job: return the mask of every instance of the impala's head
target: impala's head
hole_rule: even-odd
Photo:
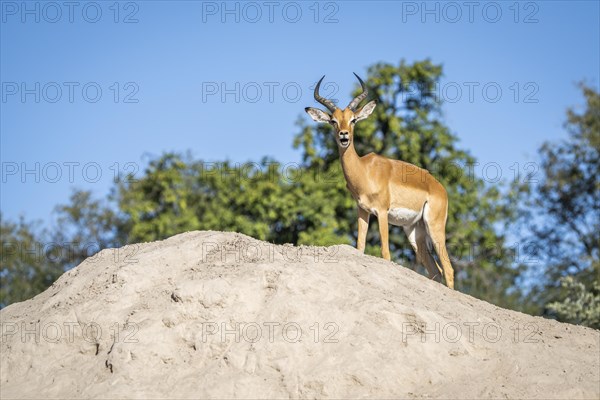
[[[353,99],[345,109],[337,108],[334,103],[330,100],[320,96],[319,91],[320,85],[324,78],[324,76],[320,79],[315,88],[314,94],[315,100],[325,106],[331,112],[328,113],[316,108],[308,107],[304,109],[311,117],[314,121],[331,124],[334,130],[334,134],[339,147],[342,149],[348,148],[353,142],[353,132],[355,124],[359,121],[368,117],[372,112],[376,105],[376,101],[371,101],[362,107],[358,108],[359,104],[367,97],[368,91],[363,81],[358,75],[354,74],[358,79],[362,88],[362,93]]]

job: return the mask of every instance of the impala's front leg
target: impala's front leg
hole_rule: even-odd
[[[357,248],[359,251],[364,252],[366,241],[366,237],[368,229],[369,219],[370,214],[366,211],[359,207],[358,208],[358,227]]]
[[[381,247],[382,257],[387,260],[391,260],[389,249],[388,232],[389,234],[388,219],[388,214],[386,210],[378,212],[378,219],[379,229],[381,241]]]

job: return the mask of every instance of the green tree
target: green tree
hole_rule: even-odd
[[[121,217],[112,200],[111,196],[103,200],[94,199],[90,191],[74,190],[69,199],[69,203],[56,206],[54,210],[55,220],[55,225],[51,232],[51,241],[64,249],[61,261],[65,270],[72,268],[88,257],[105,248],[118,247],[126,243],[128,232]]]
[[[14,302],[22,301],[31,298],[51,285],[64,270],[57,255],[57,248],[51,244],[46,231],[40,231],[35,223],[27,222],[22,218],[17,222],[7,221],[0,216],[0,231],[2,242],[0,257],[0,309]]]
[[[598,284],[600,269],[600,255],[598,235],[600,231],[600,135],[600,96],[598,91],[583,84],[579,84],[586,102],[585,108],[579,113],[572,108],[568,110],[565,127],[569,135],[565,141],[547,142],[540,147],[540,179],[536,182],[528,182],[520,186],[521,202],[520,219],[524,228],[522,234],[523,240],[531,243],[538,261],[530,269],[537,283],[528,298],[539,307],[541,313],[564,321],[599,327],[600,307]]]
[[[590,282],[582,283],[581,279],[577,280],[572,276],[568,276],[560,279],[562,290],[560,300],[548,304],[547,309],[561,321],[588,326],[596,329],[600,329],[600,283],[597,279]]]
[[[513,252],[507,248],[504,236],[496,230],[496,225],[508,221],[513,215],[510,199],[496,187],[488,185],[471,172],[477,160],[471,155],[458,147],[458,139],[442,121],[442,102],[436,94],[435,89],[442,75],[442,67],[427,60],[409,64],[402,61],[397,65],[378,63],[369,68],[366,83],[378,105],[372,116],[356,125],[355,132],[355,146],[359,156],[373,152],[392,158],[406,161],[428,170],[446,187],[449,195],[449,216],[447,226],[447,245],[456,271],[457,289],[497,304],[514,308],[518,306],[519,293],[514,283],[519,271],[511,267]],[[307,119],[300,122],[300,133],[296,136],[294,145],[302,150],[304,166],[308,169],[326,170],[343,183],[344,179],[339,166],[338,150],[331,133],[331,127],[324,124],[317,126]],[[343,201],[351,197],[342,185],[336,198],[338,219],[344,225],[338,230],[354,240],[357,230],[355,203]],[[393,226],[390,232],[390,249],[394,257],[414,265],[415,256],[401,229]],[[379,255],[379,240],[376,223],[370,223],[367,252]]]
[[[124,244],[125,233],[116,214],[105,202],[93,199],[89,191],[73,191],[68,204],[55,207],[56,224],[52,228],[38,229],[39,223],[28,222],[21,218],[17,223],[0,218],[0,231],[2,239],[2,246],[0,256],[0,309],[14,302],[28,299],[49,287],[63,272],[77,265],[86,258],[107,247],[114,247]]]
[[[117,198],[119,210],[123,213],[124,223],[124,229],[127,233],[127,242],[132,243],[163,239],[178,233],[196,229],[199,224],[194,212],[193,205],[189,202],[190,194],[193,189],[190,178],[190,168],[180,156],[173,154],[166,154],[158,159],[152,160],[147,168],[143,177],[139,178],[128,177],[118,183]]]
[[[316,239],[323,244],[332,244],[341,242],[335,231],[339,224],[330,198],[337,195],[339,188],[330,185],[325,177],[313,176],[312,172],[294,165],[283,165],[271,159],[264,159],[260,162],[250,162],[239,164],[228,162],[211,162],[195,161],[177,154],[167,154],[156,160],[152,161],[142,177],[121,184],[119,188],[119,207],[125,219],[129,234],[128,242],[159,240],[187,230],[215,230],[240,232],[259,239],[279,243],[307,244]]]

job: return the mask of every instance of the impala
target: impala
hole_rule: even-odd
[[[361,157],[356,153],[354,145],[354,128],[357,122],[367,118],[377,106],[374,100],[367,103],[362,107],[358,107],[368,94],[368,90],[360,77],[354,73],[360,83],[363,92],[353,99],[345,109],[337,108],[333,101],[320,96],[319,89],[324,76],[318,82],[314,91],[315,100],[325,106],[330,113],[311,107],[304,108],[315,122],[329,123],[332,127],[339,151],[341,163],[347,186],[358,206],[358,226],[357,249],[364,252],[370,214],[374,214],[378,220],[382,257],[390,261],[389,243],[388,238],[390,224],[402,227],[416,254],[418,262],[425,266],[431,279],[441,282],[442,272],[448,288],[454,288],[454,275],[445,244],[445,229],[448,205],[447,193],[443,186],[426,170],[405,162],[391,159],[372,153]],[[433,248],[437,253],[441,266],[436,261],[433,255]]]

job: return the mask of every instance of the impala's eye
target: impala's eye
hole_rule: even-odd
[[[355,124],[357,121],[357,119],[352,119],[350,122],[351,124]]]
[[[332,125],[336,125],[337,123],[337,121],[335,120],[330,120],[330,122]]]

